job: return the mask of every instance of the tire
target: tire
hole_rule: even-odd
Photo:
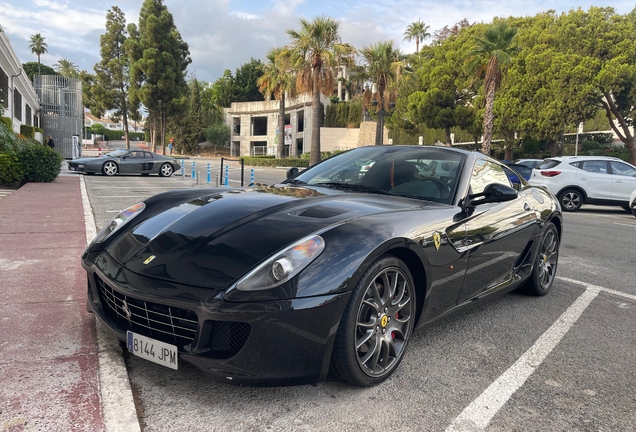
[[[560,242],[558,232],[554,224],[550,222],[546,225],[535,261],[531,275],[524,288],[527,293],[538,296],[542,296],[547,294],[551,288],[555,279],[558,263],[558,257]]]
[[[335,376],[348,383],[366,387],[381,383],[394,373],[403,357],[412,332],[416,313],[416,297],[413,279],[407,266],[399,259],[391,255],[382,255],[370,265],[353,291],[340,323],[335,339],[331,365],[332,372]]]
[[[573,212],[578,211],[583,203],[584,199],[583,194],[579,190],[575,189],[567,189],[559,195],[559,201],[561,205],[563,211],[569,212]]]
[[[115,162],[111,161],[108,161],[103,164],[102,169],[102,173],[105,175],[109,176],[113,176],[117,174],[118,172],[118,166]]]
[[[174,167],[169,163],[163,163],[160,168],[159,173],[160,177],[171,177],[174,171]]]

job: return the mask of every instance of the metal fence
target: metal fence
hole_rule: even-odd
[[[80,136],[84,119],[84,112],[82,101],[82,83],[80,79],[66,77],[55,75],[34,75],[34,87],[39,98],[41,107],[40,124],[44,130],[45,136],[50,134],[55,141],[56,149],[63,158],[71,159],[74,155],[73,148],[73,135]]]

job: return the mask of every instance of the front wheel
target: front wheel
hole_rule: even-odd
[[[531,275],[525,286],[527,293],[535,295],[542,296],[548,293],[555,279],[558,262],[558,258],[560,241],[558,233],[554,224],[550,222],[546,226],[544,232]]]
[[[361,386],[371,386],[381,383],[393,374],[403,357],[412,332],[415,318],[416,303],[414,283],[408,267],[399,259],[391,255],[383,255],[371,264],[354,290],[344,313],[336,336],[332,358],[332,372],[339,378],[348,383]]]
[[[579,210],[583,203],[584,198],[581,192],[575,189],[567,189],[559,195],[559,199],[561,206],[564,211],[570,212],[574,212]]]
[[[108,161],[103,165],[102,169],[102,173],[105,175],[110,176],[114,176],[118,171],[118,167],[116,163],[112,161]]]
[[[173,173],[174,169],[172,165],[169,163],[163,163],[160,168],[159,175],[162,177],[170,177]]]

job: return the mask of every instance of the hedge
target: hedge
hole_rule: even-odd
[[[51,182],[57,179],[60,172],[62,159],[58,153],[49,147],[36,142],[30,142],[18,152],[18,158],[24,175],[22,181],[25,182]]]
[[[20,127],[20,134],[26,137],[26,138],[35,139],[35,128],[32,126],[24,124],[23,123]]]
[[[13,152],[8,153],[0,153],[0,184],[11,184],[21,182],[24,177],[24,173],[21,166],[18,155]]]
[[[243,160],[246,165],[254,166],[277,167],[309,167],[309,160],[307,159],[287,158],[281,159],[257,157],[248,157],[246,156],[238,158]]]

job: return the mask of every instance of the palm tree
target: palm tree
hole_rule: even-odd
[[[70,78],[80,78],[80,72],[78,66],[74,62],[70,60],[65,58],[61,58],[53,67],[60,75]]]
[[[40,60],[40,56],[45,53],[48,52],[47,48],[47,44],[44,37],[39,33],[30,36],[30,43],[29,47],[32,53],[36,54],[38,59],[38,75],[41,75]]]
[[[429,32],[430,26],[425,25],[419,18],[418,21],[414,22],[409,25],[404,33],[404,40],[409,42],[415,39],[416,45],[416,53],[420,52],[419,51],[419,46],[420,42],[427,38],[431,36]]]
[[[384,114],[389,107],[389,103],[394,100],[397,92],[397,87],[403,74],[405,65],[401,51],[393,46],[393,41],[383,41],[363,48],[360,53],[364,59],[366,66],[364,75],[377,85],[377,95],[375,99],[379,105],[378,114],[378,121],[376,125],[376,145],[382,145],[384,128]],[[385,97],[385,91],[389,91],[388,97]]]
[[[482,146],[482,153],[490,156],[490,145],[493,133],[493,110],[495,95],[501,84],[504,71],[511,62],[512,54],[518,51],[518,47],[513,44],[517,31],[515,27],[509,27],[506,22],[502,21],[492,25],[486,29],[483,37],[474,36],[475,46],[469,53],[468,68],[474,72],[475,79],[484,77],[485,106],[484,121],[484,136]]]
[[[284,140],[285,112],[285,96],[288,92],[292,97],[295,92],[295,79],[289,65],[289,55],[285,48],[278,47],[270,50],[267,55],[269,63],[265,65],[262,76],[257,81],[260,91],[267,99],[272,96],[279,101],[278,136],[278,141],[276,158],[283,158],[285,145]],[[290,146],[290,157],[296,157],[296,146],[292,143]]]
[[[332,68],[337,63],[334,51],[339,44],[339,22],[326,16],[318,16],[311,22],[304,19],[300,19],[301,27],[298,31],[291,29],[287,30],[287,34],[291,37],[290,52],[291,65],[297,71],[296,84],[297,89],[301,91],[312,91],[312,122],[310,164],[316,164],[321,160],[320,149],[320,92],[328,95],[333,92],[334,76]]]

